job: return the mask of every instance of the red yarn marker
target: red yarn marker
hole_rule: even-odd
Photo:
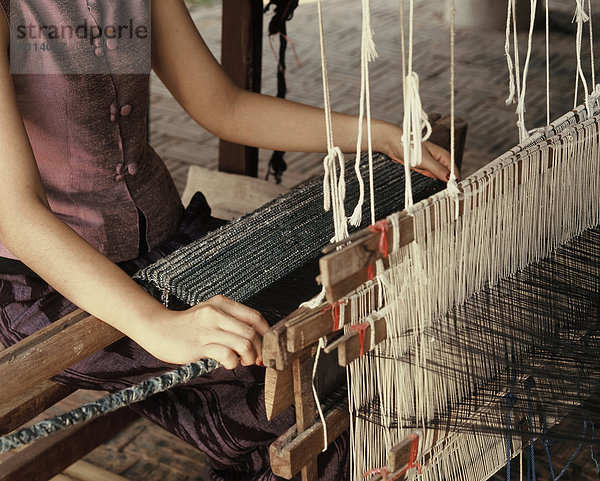
[[[366,330],[369,326],[371,324],[367,323],[360,323],[362,324],[357,324],[350,326],[349,330],[353,331],[357,331],[359,336],[360,350],[360,354],[361,358],[365,353],[364,344]]]

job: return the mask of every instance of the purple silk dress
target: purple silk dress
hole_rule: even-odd
[[[146,141],[149,72],[130,72],[126,67],[132,56],[125,44],[108,37],[79,43],[67,63],[53,62],[53,56],[43,57],[44,66],[53,74],[36,71],[36,59],[27,56],[17,59],[11,50],[11,63],[19,59],[19,74],[13,73],[17,99],[52,210],[86,240],[131,274],[222,224],[210,216],[210,209],[201,193],[196,195],[188,208],[184,210],[167,169]],[[264,402],[264,368],[241,366],[231,371],[222,369],[133,406],[136,411],[203,451],[209,459],[206,480],[276,480],[269,467],[268,446],[294,422],[293,410],[289,409],[271,422],[266,421]],[[16,262],[0,274],[0,341],[5,345],[14,344],[77,308],[39,278]],[[54,380],[75,388],[114,390],[129,386],[173,367],[153,357],[131,340],[125,338],[61,373]],[[149,19],[148,2],[144,0],[65,0],[50,3],[46,0],[0,0],[0,4],[10,24],[11,9],[29,24],[48,25],[48,14],[64,24],[86,21],[90,25],[100,25],[128,18],[141,22]],[[329,481],[346,479],[348,474],[347,439],[341,436],[319,459],[319,479]],[[10,264],[15,256],[0,243],[0,257]],[[94,73],[76,67],[88,63],[94,65]],[[12,30],[20,27],[13,19]]]

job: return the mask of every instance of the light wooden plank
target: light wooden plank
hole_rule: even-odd
[[[61,472],[68,466],[85,455],[96,447],[112,438],[137,418],[136,414],[128,408],[124,408],[81,425],[77,425],[40,440],[24,448],[15,456],[10,457],[0,465],[0,481],[45,481]]]
[[[5,434],[20,426],[29,420],[64,398],[73,392],[73,390],[49,380],[45,380],[30,390],[15,397],[0,405],[0,435]]]
[[[126,478],[89,463],[79,460],[64,470],[64,474],[68,475],[81,481],[131,481]]]
[[[295,360],[292,366],[292,371],[294,391],[294,401],[296,409],[296,424],[297,432],[302,432],[311,426],[317,414],[316,412],[314,399],[312,391],[312,370],[314,360],[312,356],[307,356]]]
[[[0,405],[6,403],[12,398],[33,388],[50,377],[59,373],[70,366],[113,343],[123,337],[122,333],[96,318],[79,309],[75,311],[0,353],[0,378],[3,384],[3,388],[0,392]]]
[[[292,378],[292,369],[289,367],[282,371],[279,371],[272,368],[267,368],[265,376],[265,403],[267,419],[271,420],[280,414],[286,409],[294,403],[294,392]]]

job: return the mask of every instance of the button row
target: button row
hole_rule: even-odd
[[[110,104],[110,114],[111,114],[110,118],[111,122],[116,122],[117,118],[118,113],[119,114],[124,117],[130,114],[132,110],[132,109],[131,105],[127,104],[124,105],[120,107],[115,103]]]
[[[94,38],[94,51],[96,56],[101,57],[105,54],[104,49],[102,45],[102,40],[99,38]],[[115,50],[118,46],[118,42],[117,38],[113,37],[108,37],[105,41],[106,48],[111,51]],[[113,35],[115,30],[110,27],[107,30],[107,35]]]
[[[135,176],[138,171],[138,167],[137,163],[133,162],[125,167],[121,162],[116,165],[116,174],[115,181],[122,181],[124,177],[127,173],[130,175]]]

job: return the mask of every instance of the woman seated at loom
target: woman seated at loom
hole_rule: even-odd
[[[152,398],[134,407],[142,414],[208,454],[211,480],[228,479],[274,479],[269,467],[268,445],[294,422],[291,409],[270,423],[265,420],[262,390],[261,337],[269,327],[258,312],[221,296],[184,311],[169,311],[131,280],[132,273],[221,224],[208,214],[208,206],[199,201],[184,212],[177,191],[163,163],[145,141],[149,73],[124,75],[134,52],[109,34],[85,39],[83,49],[66,50],[66,56],[39,56],[13,48],[8,56],[10,43],[37,33],[34,26],[49,25],[46,18],[34,17],[45,9],[27,8],[42,0],[13,1],[11,14],[8,0],[0,0],[5,15],[0,17],[0,276],[0,342],[11,345],[79,307],[122,331],[128,337],[67,370],[56,379],[74,388],[118,390],[178,364],[209,357],[226,367],[180,388]],[[152,67],[180,104],[201,125],[225,140],[272,150],[322,152],[326,150],[323,110],[240,90],[227,78],[199,35],[182,0],[163,0],[152,3]],[[144,0],[79,0],[52,7],[57,26],[84,19],[91,26],[122,18],[141,24],[147,14]],[[373,127],[374,148],[402,162],[401,128],[378,120]],[[338,440],[320,459],[320,479],[343,479],[347,463],[344,440]],[[337,145],[346,152],[355,149],[357,118],[336,113],[333,119]],[[427,143],[421,168],[440,179],[448,180],[448,152]],[[27,27],[10,31],[10,15],[26,15]],[[17,61],[24,75],[10,74]],[[104,74],[89,70],[104,65]],[[102,62],[111,62],[112,76]]]

